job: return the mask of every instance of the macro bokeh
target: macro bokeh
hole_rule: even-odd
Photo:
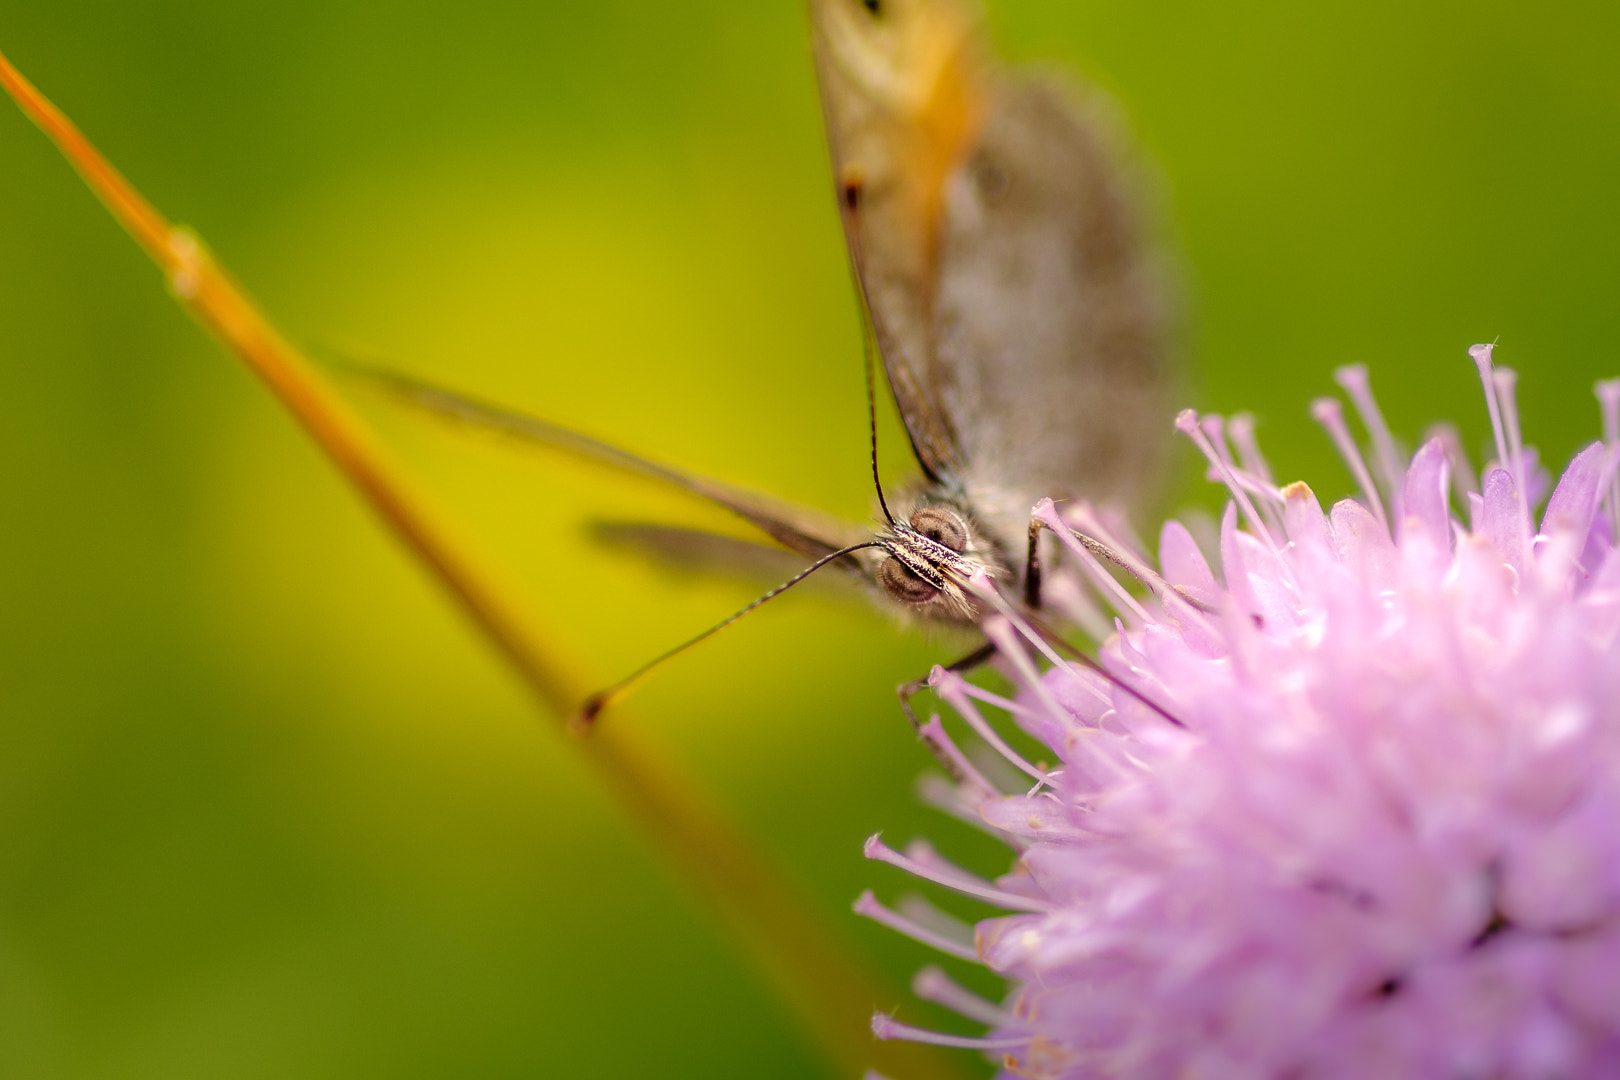
[[[809,1077],[827,1074],[724,932],[670,875],[502,664],[381,529],[272,400],[178,309],[147,262],[16,109],[0,104],[0,1075],[20,1077]],[[832,199],[799,2],[445,3],[58,0],[8,9],[0,46],[168,215],[197,229],[294,338],[326,358],[370,358],[555,419],[650,456],[860,520],[870,513],[858,324]],[[1598,431],[1591,381],[1619,373],[1620,8],[1605,4],[1185,2],[990,0],[990,24],[1004,55],[1084,73],[1120,101],[1150,159],[1181,284],[1189,405],[1254,412],[1272,464],[1332,499],[1351,482],[1306,410],[1340,363],[1366,362],[1392,427],[1409,439],[1451,417],[1477,454],[1487,434],[1467,345],[1497,339],[1497,360],[1518,369],[1526,435],[1555,469]],[[859,890],[902,891],[902,874],[861,860],[861,840],[880,828],[897,844],[926,832],[987,873],[1007,856],[917,805],[911,782],[927,766],[891,691],[960,645],[903,633],[859,597],[821,586],[782,599],[668,667],[621,714],[671,747],[857,948],[900,984],[931,956],[848,912]],[[593,539],[600,522],[651,522],[747,534],[725,516],[650,483],[456,431],[350,386],[417,481],[603,683],[737,608],[770,581],[671,570]],[[1171,504],[1217,505],[1184,450]],[[905,471],[899,425],[884,415],[885,471]]]

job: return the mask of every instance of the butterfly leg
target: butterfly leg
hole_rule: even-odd
[[[961,781],[960,771],[939,746],[922,733],[922,726],[911,704],[911,699],[928,686],[928,678],[924,677],[902,684],[898,689],[899,700],[907,719],[949,775],[955,780]],[[1024,599],[1026,606],[1033,610],[1040,609],[1042,576],[1038,543],[1040,531],[1045,527],[1040,521],[1032,519],[1029,526],[1027,559],[1024,580]],[[997,645],[987,642],[969,654],[946,666],[946,670],[956,672],[970,670],[983,664],[997,653]]]
[[[922,726],[911,704],[911,699],[928,686],[928,678],[924,677],[902,684],[897,691],[904,714],[920,738],[928,747],[947,774],[954,780],[960,782],[963,778],[960,770],[943,749],[922,731]],[[997,646],[993,643],[987,642],[969,654],[946,666],[946,670],[954,672],[970,670],[983,664],[996,654]]]
[[[1029,608],[1038,610],[1041,606],[1041,596],[1042,574],[1039,556],[1039,535],[1044,526],[1042,522],[1032,518],[1029,524],[1028,535],[1028,545],[1024,583],[1024,601]]]

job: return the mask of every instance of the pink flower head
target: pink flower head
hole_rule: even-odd
[[[1009,605],[987,628],[1023,689],[1008,701],[936,668],[932,685],[993,752],[971,761],[935,717],[926,731],[960,765],[961,780],[928,789],[936,803],[994,831],[1018,853],[1013,870],[993,882],[967,873],[920,843],[902,854],[873,838],[867,853],[1005,910],[972,928],[917,900],[894,911],[865,894],[856,909],[1011,981],[1006,1003],[987,1002],[927,968],[915,990],[990,1029],[983,1037],[942,1036],[878,1015],[875,1033],[985,1050],[1014,1077],[1341,1078],[1406,1077],[1576,1078],[1620,1076],[1620,555],[1615,554],[1620,385],[1600,384],[1607,437],[1575,455],[1535,521],[1544,481],[1520,435],[1511,373],[1493,367],[1488,346],[1475,348],[1498,446],[1476,489],[1452,438],[1431,438],[1403,467],[1359,368],[1339,373],[1371,436],[1371,464],[1363,461],[1335,402],[1315,408],[1347,459],[1364,496],[1324,510],[1304,483],[1276,487],[1245,421],[1178,420],[1233,494],[1218,534],[1220,577],[1181,523],[1163,527],[1157,571],[1086,507],[1036,507],[1116,616],[1094,665],[1063,660]],[[1056,765],[1029,761],[995,733],[993,710],[1045,745]],[[1100,554],[1146,587],[1146,598],[1119,585]],[[1098,602],[1070,589],[1068,604],[1096,612]]]

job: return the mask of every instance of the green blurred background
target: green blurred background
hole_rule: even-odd
[[[814,1076],[821,1070],[722,936],[684,896],[494,660],[261,391],[177,311],[152,270],[35,131],[7,106],[0,118],[0,1075],[17,1077]],[[375,350],[418,372],[536,411],[665,459],[857,518],[868,512],[858,345],[798,2],[447,3],[58,1],[7,7],[0,44],[167,213],[198,228],[297,339],[318,347]],[[1477,447],[1486,430],[1466,346],[1501,336],[1500,359],[1519,368],[1528,437],[1558,464],[1598,429],[1590,381],[1618,370],[1620,9],[1611,4],[998,1],[990,13],[1003,52],[1083,69],[1121,99],[1160,170],[1183,266],[1197,404],[1255,411],[1277,471],[1336,497],[1349,483],[1304,412],[1339,363],[1366,361],[1398,432],[1452,416]],[[1004,856],[914,804],[909,785],[925,762],[893,706],[892,687],[953,647],[898,635],[881,615],[821,591],[778,602],[651,681],[626,719],[666,738],[873,961],[904,980],[926,953],[845,913],[860,888],[902,891],[900,874],[859,858],[865,835],[930,835],[987,872]],[[591,545],[584,527],[597,518],[732,526],[672,494],[572,462],[470,440],[376,403],[368,406],[416,475],[605,679],[748,600],[754,585],[670,575]],[[1186,499],[1214,505],[1183,456]]]

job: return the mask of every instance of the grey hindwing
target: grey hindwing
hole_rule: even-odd
[[[1135,200],[1140,180],[1122,168],[1101,103],[1089,109],[1065,88],[1040,78],[1012,76],[996,81],[975,149],[948,182],[932,310],[928,369],[904,375],[925,385],[925,395],[952,429],[960,460],[945,484],[962,489],[977,518],[1010,550],[1017,550],[1033,503],[1045,495],[1138,503],[1157,472],[1169,421],[1165,276]]]

